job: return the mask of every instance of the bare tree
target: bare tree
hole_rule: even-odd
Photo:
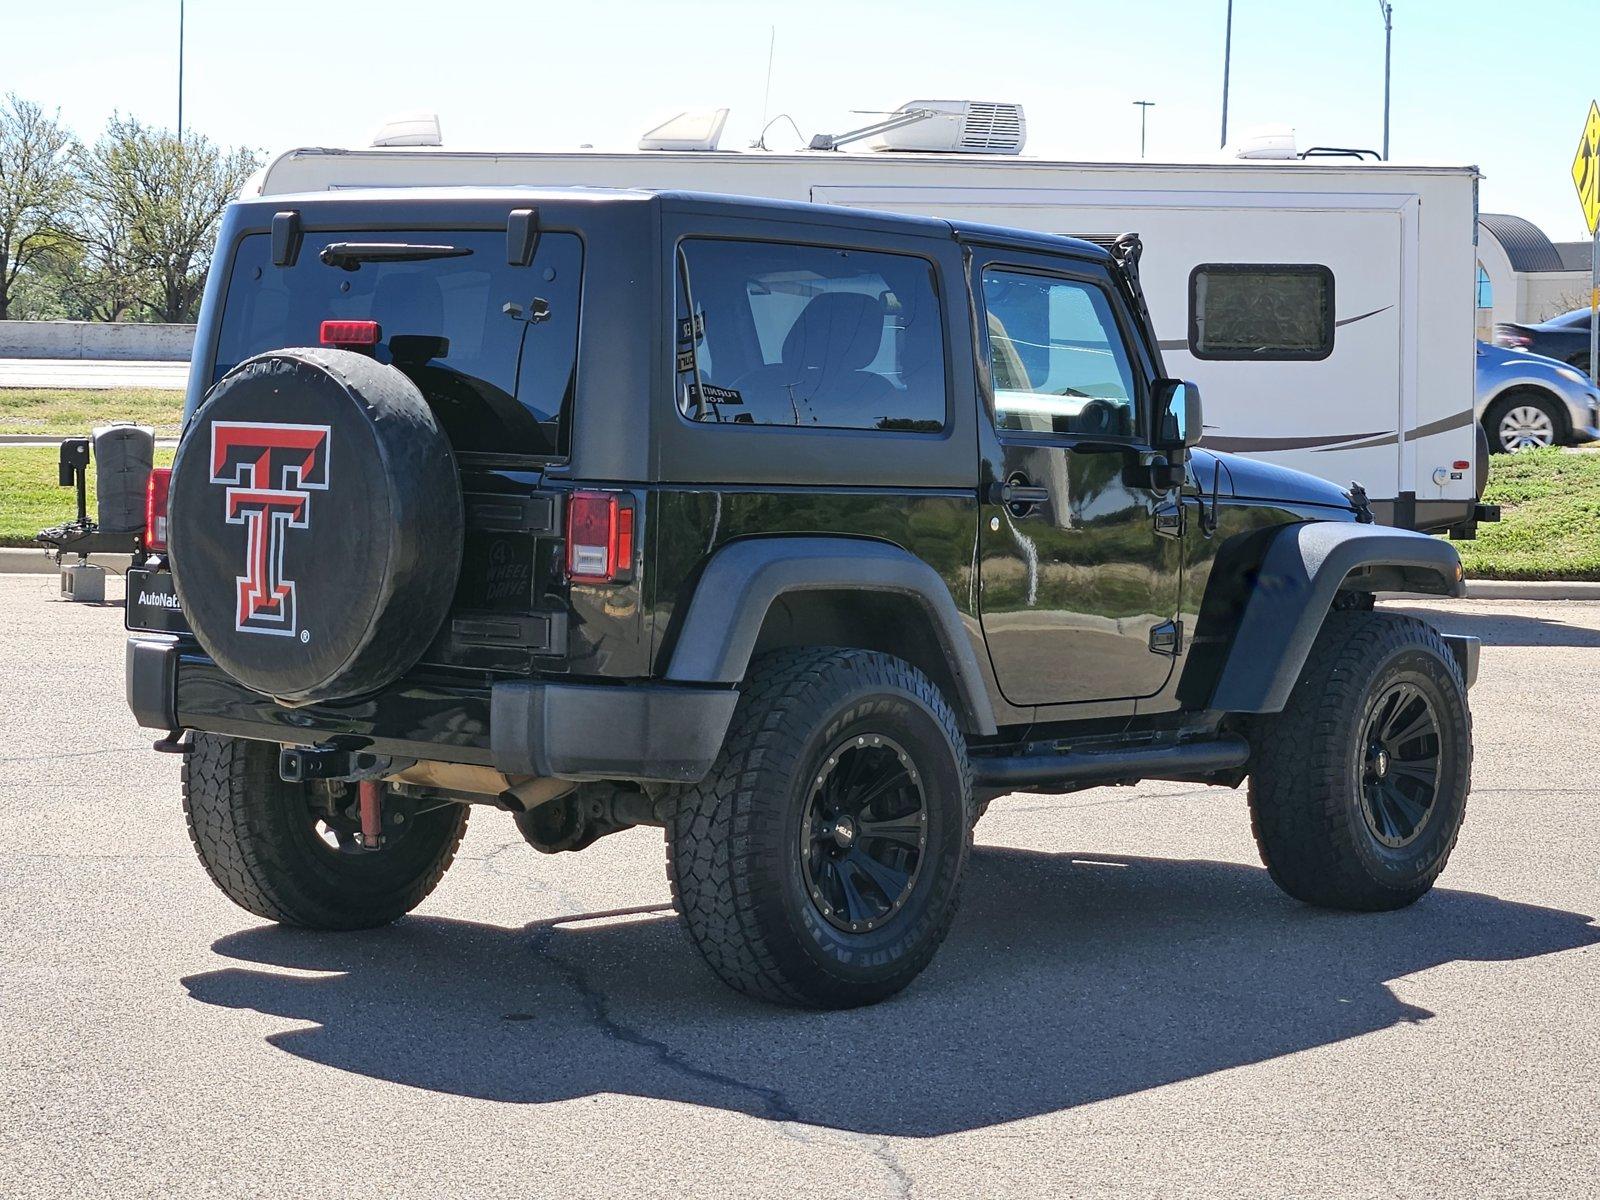
[[[9,317],[13,289],[20,275],[43,255],[60,246],[66,238],[73,195],[72,157],[76,146],[70,133],[60,123],[59,114],[48,115],[38,106],[9,92],[0,108],[0,320]]]
[[[1575,309],[1590,307],[1590,292],[1586,289],[1561,292],[1548,299],[1541,310],[1536,314],[1535,321],[1541,322]]]
[[[156,320],[177,322],[192,319],[202,293],[222,212],[257,165],[256,154],[247,148],[221,149],[202,135],[177,136],[132,119],[114,115],[101,139],[79,154],[80,215],[78,224],[89,267],[102,278],[131,282],[136,303]],[[106,296],[107,305],[118,298]]]

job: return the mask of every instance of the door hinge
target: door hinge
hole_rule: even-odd
[[[1180,652],[1182,646],[1183,628],[1181,621],[1166,621],[1151,628],[1149,636],[1149,649],[1153,653],[1175,656]]]
[[[1180,502],[1169,501],[1156,506],[1153,515],[1155,531],[1160,536],[1171,538],[1178,538],[1182,536],[1184,527],[1184,508]]]

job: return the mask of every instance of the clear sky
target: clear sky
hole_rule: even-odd
[[[727,106],[733,110],[722,144],[743,147],[760,127],[770,28],[778,31],[769,112],[792,114],[805,134],[861,124],[851,109],[885,110],[916,98],[1020,100],[1028,109],[1030,153],[1093,160],[1137,157],[1139,99],[1149,99],[1149,158],[1177,162],[1215,154],[1219,131],[1225,0],[712,0],[551,2],[547,0],[272,0],[187,0],[185,123],[222,141],[272,150],[307,144],[363,145],[384,114],[419,108],[440,112],[447,145],[539,147],[630,146],[647,126],[683,108]],[[1600,92],[1600,0],[1395,0],[1393,159],[1480,165],[1484,172],[1482,207],[1527,216],[1558,241],[1586,237],[1568,170],[1590,99]],[[1294,125],[1301,145],[1381,145],[1383,35],[1377,0],[1235,0],[1230,133],[1267,121]],[[0,84],[61,113],[84,136],[93,136],[113,110],[169,126],[176,117],[178,0],[0,0]],[[775,149],[794,145],[775,132]]]

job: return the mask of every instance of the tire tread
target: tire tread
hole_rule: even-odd
[[[759,823],[777,819],[771,799],[762,792],[762,773],[797,770],[812,727],[803,715],[850,686],[877,685],[909,691],[932,711],[957,753],[966,810],[963,867],[972,823],[971,768],[959,724],[946,699],[924,674],[899,659],[875,652],[826,648],[800,648],[775,651],[754,663],[721,752],[710,773],[698,784],[679,789],[667,832],[668,875],[674,903],[694,945],[715,974],[736,990],[761,1000],[790,1005],[831,1007],[840,1001],[805,985],[787,970],[758,921],[757,900],[779,886],[770,857],[754,834]],[[885,996],[905,986],[922,968],[947,931],[958,907],[961,871],[957,872],[955,889],[943,900],[936,936],[926,955],[909,955],[901,971],[880,989]]]
[[[1455,847],[1470,785],[1471,730],[1465,683],[1453,656],[1435,629],[1420,620],[1394,613],[1358,610],[1330,612],[1283,713],[1255,720],[1252,730],[1253,751],[1249,793],[1253,837],[1271,877],[1285,893],[1315,906],[1364,911],[1390,910],[1410,904],[1431,888]],[[1430,650],[1443,661],[1463,697],[1462,710],[1466,716],[1463,797],[1446,845],[1428,870],[1410,886],[1396,888],[1374,878],[1364,867],[1352,840],[1343,763],[1348,713],[1360,711],[1373,668],[1396,650],[1411,647]]]
[[[191,843],[212,881],[233,902],[252,914],[286,925],[323,929],[368,928],[390,923],[419,904],[434,889],[450,865],[464,835],[468,809],[462,804],[428,867],[399,888],[379,898],[349,898],[334,906],[307,888],[269,808],[283,794],[276,770],[276,748],[239,739],[196,733],[192,750],[184,758],[182,770],[183,809]]]

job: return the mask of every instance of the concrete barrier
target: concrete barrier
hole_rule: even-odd
[[[9,321],[0,321],[0,358],[76,359],[110,361],[188,361],[192,352],[196,327],[191,324],[152,324],[61,321]]]

